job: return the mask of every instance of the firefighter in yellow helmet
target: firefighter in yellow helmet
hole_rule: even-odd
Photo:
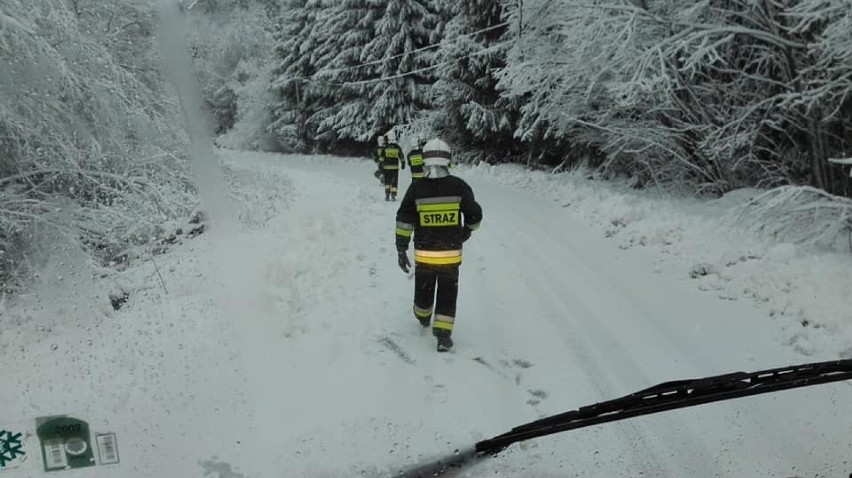
[[[408,274],[411,264],[406,253],[412,236],[414,241],[415,285],[413,313],[424,328],[431,324],[433,334],[437,339],[437,350],[441,352],[449,350],[453,345],[451,337],[455,321],[458,290],[459,267],[462,261],[462,245],[479,226],[483,216],[481,207],[476,201],[471,187],[463,180],[450,174],[449,169],[452,157],[449,146],[441,139],[432,139],[423,146],[424,179],[411,183],[396,214],[396,243],[399,267]]]
[[[382,149],[382,168],[384,176],[385,198],[386,201],[395,201],[398,191],[398,183],[400,166],[405,170],[405,159],[401,147],[395,142],[395,135],[389,133],[384,136],[385,145]]]

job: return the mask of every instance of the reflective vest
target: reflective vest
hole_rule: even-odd
[[[423,165],[423,159],[422,150],[418,148],[411,150],[408,156],[408,163],[411,170],[411,174],[412,178],[424,178]]]
[[[393,143],[389,143],[383,150],[382,158],[383,157],[382,169],[387,170],[395,170],[399,169],[399,164],[402,159],[402,152],[400,147]]]

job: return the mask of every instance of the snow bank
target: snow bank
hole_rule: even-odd
[[[852,288],[852,255],[826,251],[811,243],[797,244],[773,241],[758,235],[754,223],[742,222],[744,206],[763,192],[751,189],[735,191],[715,200],[655,196],[650,192],[630,189],[626,183],[593,181],[582,170],[553,174],[537,171],[529,171],[518,165],[459,166],[459,175],[485,179],[534,191],[559,203],[568,213],[595,224],[605,238],[618,242],[621,249],[644,247],[661,254],[657,273],[668,269],[695,281],[698,288],[728,300],[752,299],[781,327],[785,342],[803,355],[828,354],[852,359],[852,313],[849,292]]]

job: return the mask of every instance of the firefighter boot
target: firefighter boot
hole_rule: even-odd
[[[423,328],[427,328],[431,325],[431,321],[432,311],[431,307],[427,309],[420,308],[415,304],[413,307],[413,315],[419,322]]]
[[[450,332],[446,330],[438,330],[434,330],[433,333],[437,339],[437,352],[445,352],[450,350],[453,346],[453,342],[450,336]]]

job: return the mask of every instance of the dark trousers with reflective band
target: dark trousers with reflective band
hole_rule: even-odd
[[[398,184],[399,170],[395,169],[384,169],[384,184],[386,193],[396,194],[398,191]]]
[[[455,317],[458,292],[459,265],[445,265],[439,266],[416,264],[415,273],[414,314],[419,318],[425,318],[430,316],[434,309],[433,332],[437,334],[442,333],[449,335],[452,331]]]

